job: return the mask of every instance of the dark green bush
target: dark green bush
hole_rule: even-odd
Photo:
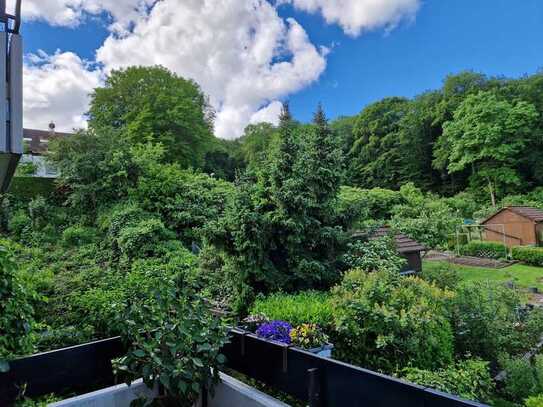
[[[50,178],[30,177],[14,177],[9,188],[9,192],[13,195],[26,200],[37,197],[39,195],[47,197],[53,193],[55,189],[54,179]]]
[[[536,355],[533,361],[523,357],[514,358],[507,356],[502,357],[500,363],[506,373],[504,391],[507,397],[514,402],[521,402],[528,397],[535,396],[543,392],[543,355]]]
[[[62,233],[62,243],[66,246],[79,246],[81,245],[95,242],[97,240],[97,236],[96,229],[79,225],[74,225],[65,229]]]
[[[498,283],[487,281],[474,281],[460,285],[456,291],[452,304],[451,314],[455,336],[455,347],[457,354],[461,356],[468,354],[491,361],[497,361],[499,354],[503,352],[514,354],[527,350],[536,344],[542,332],[542,313],[539,309],[524,313],[518,312],[522,307],[522,299],[519,292],[508,288]]]
[[[483,402],[487,401],[492,393],[494,386],[489,369],[488,362],[477,359],[460,361],[449,366],[435,371],[424,370],[415,368],[407,368],[403,370],[401,376],[407,380],[420,385],[456,395],[471,400]]]
[[[507,248],[504,244],[496,242],[473,241],[465,245],[460,248],[460,252],[462,255],[480,257],[494,259],[499,259],[507,257]]]
[[[33,341],[31,334],[32,326],[34,323],[34,311],[32,305],[33,298],[36,294],[23,284],[18,275],[18,267],[10,252],[5,248],[0,246],[0,362],[0,373],[10,370],[8,360],[19,355],[24,355],[32,351]]]
[[[423,279],[434,284],[438,287],[442,289],[449,289],[453,290],[457,287],[460,281],[460,277],[458,271],[453,267],[449,264],[444,264],[437,267],[423,267],[423,268],[419,276]]]
[[[296,294],[288,294],[278,293],[272,294],[264,298],[258,298],[250,309],[250,314],[263,314],[271,320],[283,320],[288,322],[295,326],[305,323],[317,324],[325,329],[329,330],[333,324],[333,310],[329,294],[327,293],[312,291],[307,291]]]
[[[336,356],[340,359],[365,367],[390,372],[409,366],[432,370],[446,366],[453,361],[453,335],[445,305],[452,295],[418,278],[412,277],[406,278],[392,272],[381,272],[367,273],[361,270],[354,270],[345,274],[342,284],[333,290],[334,317],[336,326]]]
[[[387,270],[396,272],[400,272],[406,263],[405,259],[399,255],[395,247],[394,238],[390,236],[386,236],[378,239],[363,241],[358,240],[352,243],[349,243],[347,253],[343,256],[343,260],[349,269],[358,268],[368,272],[383,270]]]
[[[512,248],[512,258],[527,264],[535,266],[543,266],[543,248],[535,247],[525,247],[520,246]]]

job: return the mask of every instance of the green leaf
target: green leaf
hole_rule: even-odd
[[[200,360],[202,359],[196,358],[191,359],[193,360],[194,365],[195,365],[200,368],[203,368],[204,366],[202,361]]]
[[[141,357],[140,358],[145,356],[145,352],[143,350],[139,349],[138,349],[134,351],[133,350],[133,355],[137,357]]]

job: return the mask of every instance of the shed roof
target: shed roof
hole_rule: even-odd
[[[501,209],[487,218],[480,223],[484,224],[486,223],[497,215],[505,210],[509,210],[525,218],[537,223],[543,222],[543,210],[537,208],[526,206],[509,206]]]
[[[377,239],[394,233],[394,236],[395,243],[397,251],[402,254],[405,253],[409,253],[418,252],[426,250],[424,246],[418,242],[401,233],[395,233],[388,226],[384,226],[376,229],[369,237],[370,241],[371,240]],[[358,231],[352,234],[353,239],[354,238],[366,236],[365,232]]]

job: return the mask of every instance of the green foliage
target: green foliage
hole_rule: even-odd
[[[225,259],[225,267],[233,271],[236,279],[237,303],[235,308],[244,313],[256,293],[281,290],[289,291],[330,286],[339,277],[335,266],[343,232],[336,221],[336,202],[341,176],[341,153],[337,141],[331,133],[321,110],[315,116],[315,125],[303,128],[295,126],[286,107],[282,115],[279,145],[267,165],[252,178],[246,177],[238,182],[235,197],[226,208],[224,218],[207,226],[207,239],[216,249],[218,255]]]
[[[525,407],[543,407],[543,395],[538,395],[536,396],[532,396],[526,399],[525,402]]]
[[[520,246],[512,248],[512,258],[527,264],[535,266],[543,266],[543,248],[529,247],[525,247]]]
[[[510,102],[506,100],[501,100],[492,92],[481,92],[467,96],[455,111],[453,119],[443,124],[443,137],[439,140],[436,152],[436,167],[446,167],[450,173],[461,171],[467,168],[473,168],[474,172],[471,179],[474,186],[482,180],[482,185],[486,185],[491,196],[492,204],[496,204],[497,191],[501,193],[509,186],[517,186],[521,184],[521,178],[517,170],[518,164],[522,154],[530,142],[530,137],[534,137],[532,130],[538,118],[538,113],[535,107],[530,103],[523,101]]]
[[[106,79],[104,87],[95,89],[91,96],[89,115],[89,125],[91,129],[113,135],[120,131],[125,142],[129,144],[146,143],[161,143],[165,149],[165,157],[167,161],[179,163],[183,167],[200,166],[205,153],[213,142],[212,129],[212,112],[205,97],[196,83],[182,78],[162,67],[132,67],[122,70],[113,70]]]
[[[406,368],[401,373],[402,378],[417,384],[459,396],[466,399],[484,402],[489,400],[493,390],[494,384],[490,375],[489,367],[487,362],[477,359],[469,359],[454,363],[447,367],[434,371],[424,370],[416,368]]]
[[[38,168],[37,165],[32,162],[24,162],[18,164],[15,175],[17,177],[28,177],[33,175],[37,172]]]
[[[462,255],[479,257],[486,258],[497,259],[506,258],[508,253],[508,249],[504,244],[497,242],[476,241],[472,241],[467,244],[460,247],[460,251]]]
[[[210,309],[202,299],[196,296],[180,281],[170,281],[157,287],[152,300],[143,302],[137,301],[128,304],[120,320],[123,326],[123,338],[130,348],[126,356],[122,359],[120,369],[128,373],[128,381],[141,377],[150,388],[159,383],[161,391],[160,396],[153,401],[153,405],[165,405],[192,406],[204,388],[208,389],[218,383],[220,370],[226,359],[219,351],[227,341],[226,328],[219,318],[211,314]]]
[[[386,220],[391,218],[394,206],[402,203],[400,192],[380,188],[366,189],[362,189],[354,187],[342,186],[340,192],[338,201],[340,214],[346,219],[346,223],[349,225],[354,223],[355,228],[359,226],[360,221],[371,219],[374,220]]]
[[[422,279],[427,281],[433,284],[442,289],[455,290],[460,282],[460,277],[458,271],[448,263],[447,264],[439,265],[436,267],[423,267],[420,276]]]
[[[357,268],[369,272],[384,270],[395,272],[400,272],[406,264],[406,260],[399,255],[395,247],[394,237],[386,236],[381,238],[371,239],[365,241],[359,240],[348,244],[348,249],[342,259],[348,268]]]
[[[175,234],[167,229],[161,220],[156,218],[149,218],[125,227],[120,230],[117,241],[121,254],[125,256],[129,259],[150,257],[156,254],[156,250],[159,243],[165,241],[175,239]]]
[[[520,402],[526,398],[535,396],[543,392],[543,355],[536,355],[533,361],[523,357],[514,358],[507,356],[502,357],[500,363],[504,369],[506,374],[505,379],[505,385],[503,390],[509,399],[513,401]]]
[[[318,348],[328,343],[329,339],[327,335],[323,332],[319,326],[315,324],[301,324],[290,331],[291,344],[300,347],[304,349],[309,349]]]
[[[364,367],[390,372],[409,366],[425,369],[435,369],[443,367],[451,363],[453,355],[453,334],[449,321],[445,305],[451,296],[450,292],[444,291],[417,278],[404,278],[395,273],[383,271],[368,273],[361,270],[354,270],[345,274],[342,284],[333,290],[334,315],[337,334],[335,351],[338,358]]]
[[[54,179],[50,178],[31,177],[15,176],[12,180],[9,189],[10,194],[19,198],[27,200],[41,195],[45,197],[51,196],[55,190]]]
[[[79,225],[75,225],[67,228],[62,232],[62,243],[67,246],[78,246],[95,242],[97,238],[96,229]]]
[[[333,324],[333,310],[329,294],[323,292],[311,291],[306,291],[296,294],[273,293],[264,298],[257,298],[250,310],[250,315],[264,315],[270,320],[281,320],[289,322],[292,326],[298,326],[306,323],[315,324],[329,331]]]
[[[25,355],[32,351],[33,338],[31,334],[32,326],[34,323],[34,311],[32,306],[32,302],[35,298],[35,293],[23,284],[17,275],[18,267],[11,254],[6,248],[0,245],[0,361],[0,373],[10,370],[8,360],[18,355]]]
[[[464,355],[468,354],[491,361],[497,361],[499,354],[503,352],[513,354],[530,349],[537,341],[541,334],[541,327],[537,326],[542,316],[541,311],[536,310],[524,314],[520,312],[522,300],[518,292],[501,285],[488,281],[472,281],[459,286],[452,302],[452,319],[455,336],[455,348],[458,355]]]

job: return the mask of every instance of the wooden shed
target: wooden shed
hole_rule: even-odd
[[[536,208],[524,206],[511,206],[503,208],[480,223],[483,225],[483,240],[501,242],[505,243],[508,247],[517,246],[539,246],[543,245],[543,210]]]
[[[426,249],[423,245],[416,241],[401,233],[395,233],[387,226],[377,228],[368,238],[367,233],[358,231],[352,234],[352,238],[355,239],[363,238],[376,239],[393,234],[396,247],[398,253],[407,260],[407,264],[402,271],[403,273],[416,272],[420,272],[422,269],[422,252],[426,251]]]

